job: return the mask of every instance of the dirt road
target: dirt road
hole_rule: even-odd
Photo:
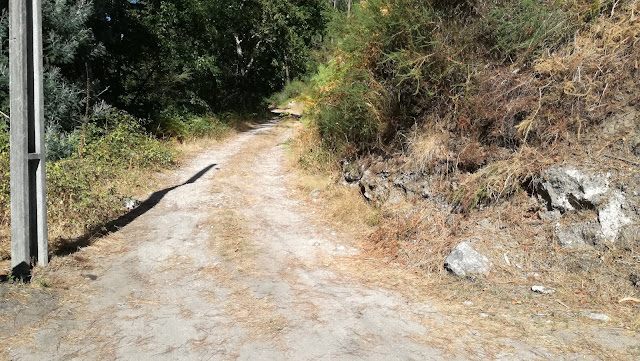
[[[540,359],[577,358],[571,355],[557,356],[544,348],[511,339],[486,338],[462,317],[445,313],[433,301],[408,299],[377,284],[369,284],[349,275],[344,262],[358,252],[351,240],[315,218],[286,188],[293,176],[284,170],[285,142],[291,131],[290,126],[271,123],[256,128],[199,155],[175,173],[172,187],[157,192],[137,210],[136,218],[118,232],[52,266],[49,272],[58,284],[68,284],[68,294],[52,301],[45,318],[2,345],[10,360],[343,360]],[[24,308],[18,313],[29,314]]]

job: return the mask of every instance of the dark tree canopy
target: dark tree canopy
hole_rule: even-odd
[[[255,107],[266,96],[278,90],[285,84],[287,75],[294,77],[304,74],[311,49],[321,41],[326,21],[325,11],[328,4],[326,0],[173,0],[93,0],[43,0],[45,56],[46,77],[45,82],[46,116],[49,126],[70,130],[107,107],[115,107],[151,121],[163,115],[225,111]],[[8,39],[7,0],[0,2],[2,13],[0,19],[0,108],[8,111]]]

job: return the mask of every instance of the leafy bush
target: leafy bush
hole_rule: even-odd
[[[86,149],[86,156],[102,163],[117,167],[128,167],[152,168],[156,166],[167,166],[173,162],[173,152],[153,137],[145,133],[142,127],[135,118],[128,114],[120,111],[112,111],[107,116],[107,120],[110,127],[105,130],[95,128],[89,132]]]
[[[372,0],[360,4],[355,10],[354,15],[346,24],[335,22],[345,32],[331,60],[319,72],[314,79],[318,101],[313,114],[325,143],[333,149],[353,149],[360,151],[393,141],[398,132],[409,129],[424,110],[435,99],[447,98],[467,78],[464,65],[454,60],[442,41],[437,24],[438,15],[431,2],[394,0],[390,1]]]
[[[66,132],[56,125],[50,125],[47,130],[45,137],[46,159],[50,162],[56,161],[70,157],[77,152],[79,146],[81,141],[81,131],[77,130],[72,132]]]
[[[340,64],[333,62],[326,68],[322,68],[314,80],[317,93],[318,103],[312,111],[312,115],[325,145],[335,151],[349,153],[349,147],[354,144],[362,145],[374,142],[382,130],[383,125],[380,111],[385,108],[385,96],[384,91],[367,72],[349,64]]]
[[[153,170],[174,165],[176,152],[145,132],[137,119],[123,112],[108,111],[104,120],[107,126],[99,127],[94,123],[89,124],[86,129],[85,140],[86,144],[82,157],[77,152],[81,136],[81,131],[67,134],[54,130],[47,135],[47,145],[55,144],[57,148],[49,149],[49,153],[63,159],[52,158],[47,164],[47,196],[49,221],[52,237],[64,235],[65,239],[78,236],[92,228],[116,218],[126,212],[121,200],[140,182],[141,177],[134,174],[147,174]],[[5,123],[0,123],[0,223],[3,228],[8,227],[9,217],[10,184],[8,128]],[[0,242],[3,246],[9,242]]]

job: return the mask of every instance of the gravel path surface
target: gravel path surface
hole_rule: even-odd
[[[432,304],[411,302],[394,292],[355,281],[329,265],[357,252],[343,236],[318,224],[300,201],[290,198],[287,186],[291,176],[283,167],[286,140],[292,128],[272,122],[258,127],[199,155],[175,173],[172,187],[155,193],[141,205],[138,217],[121,230],[74,256],[75,267],[66,273],[76,294],[60,301],[61,306],[31,331],[32,335],[8,350],[11,360],[353,360],[534,359],[557,358],[542,349],[507,340],[492,348],[484,348],[478,340],[480,336],[453,315],[442,315]],[[443,331],[449,332],[452,348],[437,346],[430,339],[444,340]],[[433,330],[429,324],[441,325]]]

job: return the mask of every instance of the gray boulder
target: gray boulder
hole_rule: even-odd
[[[545,179],[540,188],[540,194],[546,202],[548,210],[557,209],[563,213],[569,211],[584,209],[592,209],[600,205],[610,188],[609,184],[608,177],[603,175],[586,175],[582,172],[572,167],[553,167],[545,172]]]
[[[449,271],[455,275],[461,277],[472,275],[482,274],[487,275],[489,272],[489,261],[487,257],[479,253],[474,249],[473,249],[468,240],[457,245],[450,254],[446,257],[444,267]]]
[[[593,222],[586,221],[586,222],[578,224],[565,224],[557,223],[555,227],[555,233],[559,246],[569,248],[577,248],[587,246],[594,246],[601,243],[604,239],[604,236],[599,225],[595,221]]]
[[[571,227],[561,226],[556,226],[556,235],[560,245],[571,247],[584,244],[595,245],[602,240],[610,242],[616,241],[623,230],[634,222],[627,214],[628,203],[625,194],[617,188],[610,185],[611,174],[589,174],[572,167],[553,167],[545,172],[545,180],[539,188],[539,195],[545,202],[549,211],[565,213],[570,212],[578,212],[586,209],[596,211],[598,216],[599,230],[591,223],[572,224]]]

